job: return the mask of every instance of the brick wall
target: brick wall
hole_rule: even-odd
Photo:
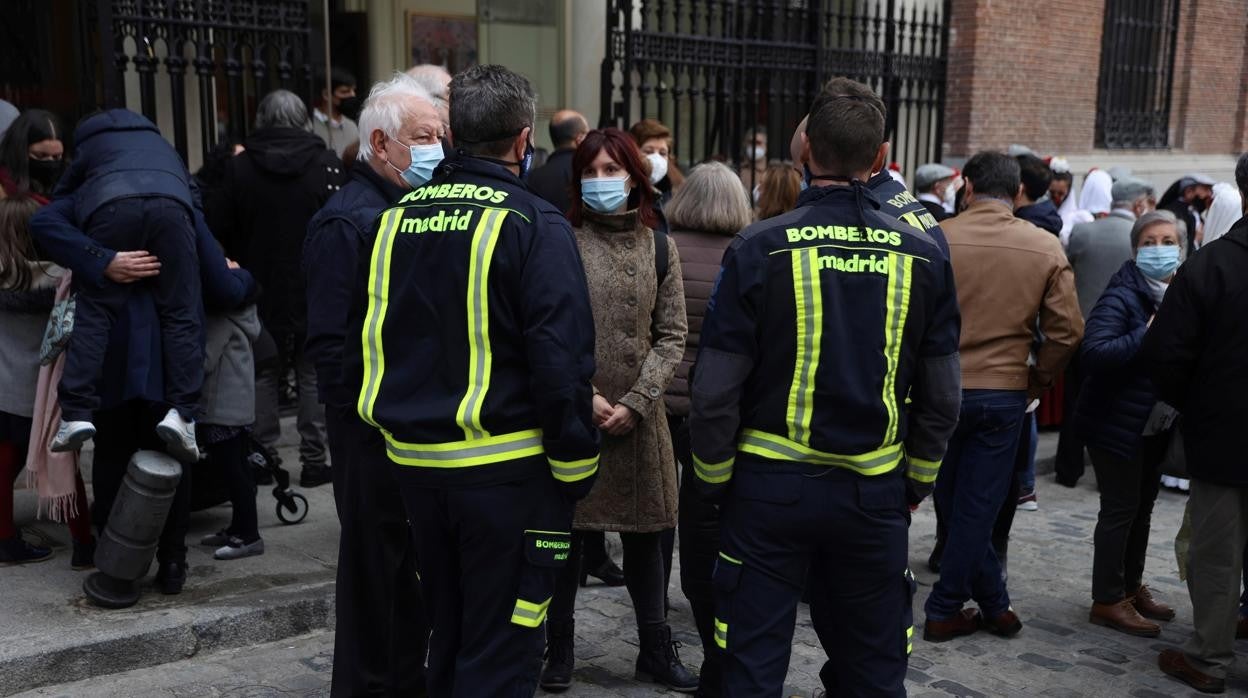
[[[1239,0],[1181,0],[1179,31],[1175,61],[1175,88],[1173,94],[1171,129],[1173,147],[1192,153],[1227,153],[1244,151],[1244,120],[1247,52],[1248,4]]]
[[[948,158],[961,158],[985,148],[1001,148],[1018,141],[1042,153],[1085,154],[1094,150],[1096,108],[1105,0],[1048,0],[1042,3],[1020,3],[1007,0],[952,0],[944,153]],[[1181,9],[1171,116],[1171,146],[1193,153],[1232,153],[1248,147],[1248,4],[1240,0],[1180,0]]]

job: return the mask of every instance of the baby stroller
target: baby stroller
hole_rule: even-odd
[[[307,516],[309,509],[308,501],[305,496],[290,487],[290,476],[280,465],[280,459],[269,452],[253,438],[248,436],[248,459],[253,475],[266,474],[265,482],[273,484],[272,494],[276,501],[275,514],[283,524],[291,525],[302,522]],[[192,466],[191,511],[198,511],[219,505],[229,500],[227,490],[218,469],[200,461]]]

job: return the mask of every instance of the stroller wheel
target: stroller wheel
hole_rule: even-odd
[[[283,523],[288,525],[300,523],[307,515],[309,508],[307,498],[296,492],[289,492],[279,499],[276,506],[276,515]]]

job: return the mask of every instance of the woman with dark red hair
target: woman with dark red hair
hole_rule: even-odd
[[[618,531],[622,537],[624,576],[636,616],[641,649],[636,663],[636,678],[683,692],[695,692],[699,680],[681,664],[666,621],[666,586],[660,533],[677,525],[677,477],[663,397],[683,354],[687,325],[680,260],[675,244],[653,228],[658,223],[649,171],[631,135],[616,128],[590,131],[572,157],[574,199],[569,216],[575,231],[590,292],[596,330],[594,420],[603,433],[599,476],[591,493],[577,504],[573,527],[579,531]],[[568,563],[560,572],[548,618],[548,656],[540,684],[550,691],[570,687],[573,664],[573,617],[581,557],[580,535],[574,535]]]

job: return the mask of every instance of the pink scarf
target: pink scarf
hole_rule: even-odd
[[[57,386],[64,370],[65,352],[61,352],[50,365],[39,367],[29,452],[26,464],[28,484],[33,484],[38,496],[38,515],[42,517],[46,509],[48,517],[64,524],[78,508],[76,480],[78,473],[78,452],[51,453],[50,445],[59,425],[61,413],[58,401]],[[67,270],[59,282],[55,298],[58,303],[70,296],[71,274]]]

